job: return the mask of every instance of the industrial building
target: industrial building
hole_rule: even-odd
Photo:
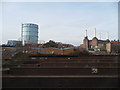
[[[120,48],[117,47],[120,47],[120,43],[119,45],[120,42],[118,41],[110,41],[109,38],[109,33],[107,32],[106,36],[106,40],[102,40],[97,38],[96,35],[96,27],[94,30],[94,36],[92,40],[89,40],[88,36],[87,35],[87,30],[85,30],[85,36],[83,40],[83,44],[80,45],[80,48],[83,48],[87,50],[101,51],[114,52],[116,53],[116,49],[118,51]]]
[[[22,30],[21,35],[22,41],[22,45],[29,44],[38,44],[38,25],[30,23],[26,23],[22,24]]]
[[[82,48],[84,48],[88,50],[91,49],[102,51],[101,50],[103,51],[106,50],[106,45],[109,41],[110,42],[108,33],[107,35],[107,39],[105,40],[101,40],[96,37],[96,27],[94,31],[94,36],[92,40],[89,40],[87,34],[87,29],[85,32],[85,39],[84,37]]]

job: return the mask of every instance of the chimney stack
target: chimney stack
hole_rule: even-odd
[[[87,37],[87,28],[85,31],[85,37]]]
[[[94,30],[94,37],[96,37],[96,27]]]
[[[109,39],[109,32],[107,32],[106,35],[106,39]]]
[[[99,33],[99,38],[101,41],[101,33]]]

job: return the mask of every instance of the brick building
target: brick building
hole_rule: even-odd
[[[106,44],[110,42],[111,41],[107,38],[106,40],[101,40],[96,37],[96,30],[95,28],[94,35],[94,36],[92,40],[89,40],[87,34],[87,29],[86,32],[85,39],[84,37],[83,44],[79,47],[84,48],[88,50],[91,49],[102,51],[105,51],[106,49]]]
[[[120,42],[118,41],[112,41],[106,44],[106,48],[107,52],[120,53]]]

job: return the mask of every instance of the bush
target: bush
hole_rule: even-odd
[[[79,56],[88,55],[92,55],[94,54],[90,53],[86,50],[77,50],[79,49],[76,50],[70,54],[74,56]]]
[[[43,46],[46,47],[57,47],[58,45],[58,44],[51,40],[50,41],[44,44]]]

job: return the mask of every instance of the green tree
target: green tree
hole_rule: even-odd
[[[43,47],[57,47],[59,45],[57,43],[51,40],[43,45],[45,46]]]
[[[71,55],[78,56],[88,55],[92,55],[94,54],[90,53],[86,50],[81,50],[77,49],[71,53]]]

